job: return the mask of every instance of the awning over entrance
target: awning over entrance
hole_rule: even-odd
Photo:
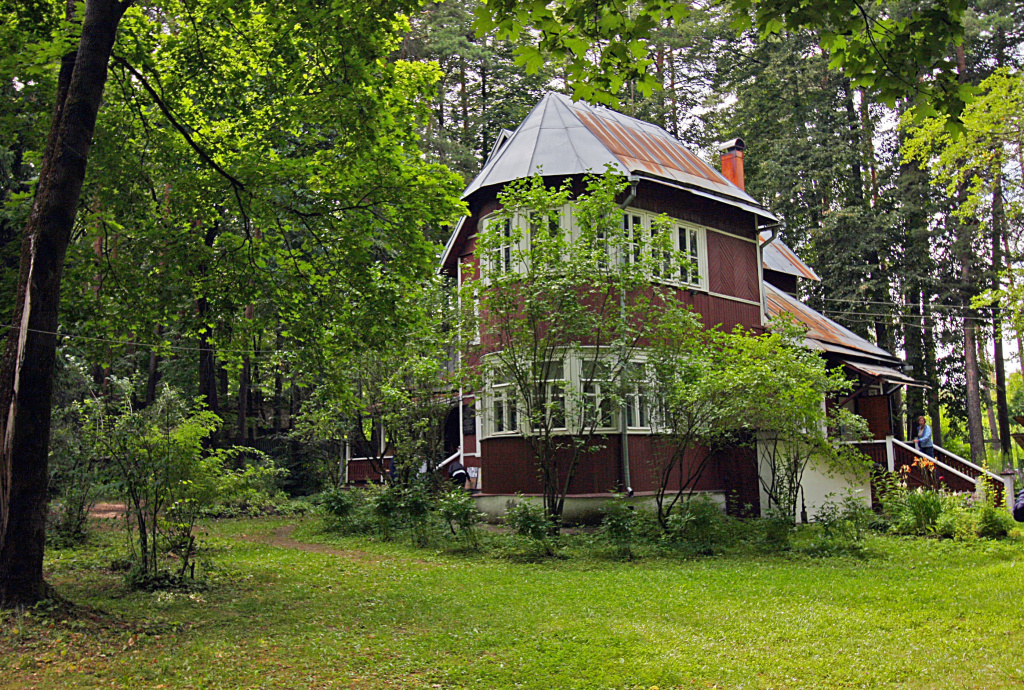
[[[919,382],[895,369],[878,364],[871,364],[860,362],[854,362],[847,360],[841,360],[843,365],[854,371],[869,377],[894,384],[928,388],[926,384]]]

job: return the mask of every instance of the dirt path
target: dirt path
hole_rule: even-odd
[[[331,555],[367,563],[377,563],[396,559],[396,557],[383,555],[378,555],[359,550],[344,550],[321,544],[302,542],[291,537],[296,527],[295,525],[286,525],[275,529],[270,535],[238,535],[237,538],[253,543],[259,543],[281,548],[289,548],[305,552]],[[437,566],[437,563],[416,559],[409,559],[413,562],[424,565]]]
[[[93,518],[114,519],[123,517],[126,508],[124,503],[98,503],[93,506],[88,515]]]

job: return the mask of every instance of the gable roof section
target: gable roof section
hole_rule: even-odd
[[[760,236],[762,244],[762,262],[765,269],[779,272],[815,281],[821,281],[815,271],[799,258],[794,251],[785,244],[780,238],[769,244],[764,244],[771,236],[771,232],[762,232]]]
[[[464,199],[480,189],[537,174],[556,176],[590,173],[602,174],[608,166],[623,175],[636,174],[662,181],[738,206],[769,219],[776,219],[751,197],[729,181],[707,163],[692,153],[662,128],[603,107],[592,106],[584,102],[574,102],[566,95],[548,92],[499,150],[493,151],[479,174],[463,192]]]
[[[883,363],[898,364],[899,360],[891,354],[809,307],[771,284],[764,282],[768,314],[774,317],[786,312],[808,329],[804,340],[810,347],[846,357],[861,357]]]

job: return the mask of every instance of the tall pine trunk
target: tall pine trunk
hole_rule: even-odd
[[[31,604],[45,597],[49,590],[43,578],[51,405],[62,272],[86,172],[87,162],[118,24],[129,3],[112,0],[87,0],[76,52],[63,58],[58,80],[57,97],[33,205],[24,234],[14,326],[7,340],[0,382],[0,604],[3,608]],[[68,3],[68,18],[74,19],[74,4]]]
[[[998,426],[999,447],[1004,467],[1012,464],[1010,423],[1006,387],[1005,362],[1003,348],[1003,333],[1001,309],[997,303],[993,309],[994,366],[996,395],[996,406]],[[992,253],[993,289],[997,290],[1001,288],[1001,274],[1004,269],[1003,242],[1005,214],[1004,210],[1001,172],[997,168],[994,179],[992,205]]]

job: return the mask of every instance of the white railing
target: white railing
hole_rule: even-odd
[[[896,448],[913,456],[933,461],[937,467],[970,483],[977,487],[980,476],[985,476],[1004,487],[1004,505],[1011,509],[1013,502],[1013,479],[1002,477],[982,467],[943,448],[935,446],[935,451],[946,456],[945,460],[928,456],[913,446],[888,435],[884,440],[852,441],[848,443],[859,446],[877,462],[881,461],[881,452],[873,452],[884,444],[885,451],[885,462],[888,472],[896,471]],[[962,469],[952,466],[951,461],[961,465]],[[970,475],[964,469],[973,472],[975,476]],[[874,447],[869,449],[864,446]]]
[[[986,476],[1004,487],[1004,506],[1010,508],[1013,503],[1013,484],[1012,479],[1002,477],[972,462],[938,446],[934,446],[936,453],[940,452],[949,458],[976,472],[977,476],[972,476],[952,466],[937,457],[929,457],[915,447],[887,435],[886,440],[890,472],[894,468],[894,454],[889,449],[899,447],[915,456],[932,461],[935,465],[972,483],[976,486],[981,476]]]

